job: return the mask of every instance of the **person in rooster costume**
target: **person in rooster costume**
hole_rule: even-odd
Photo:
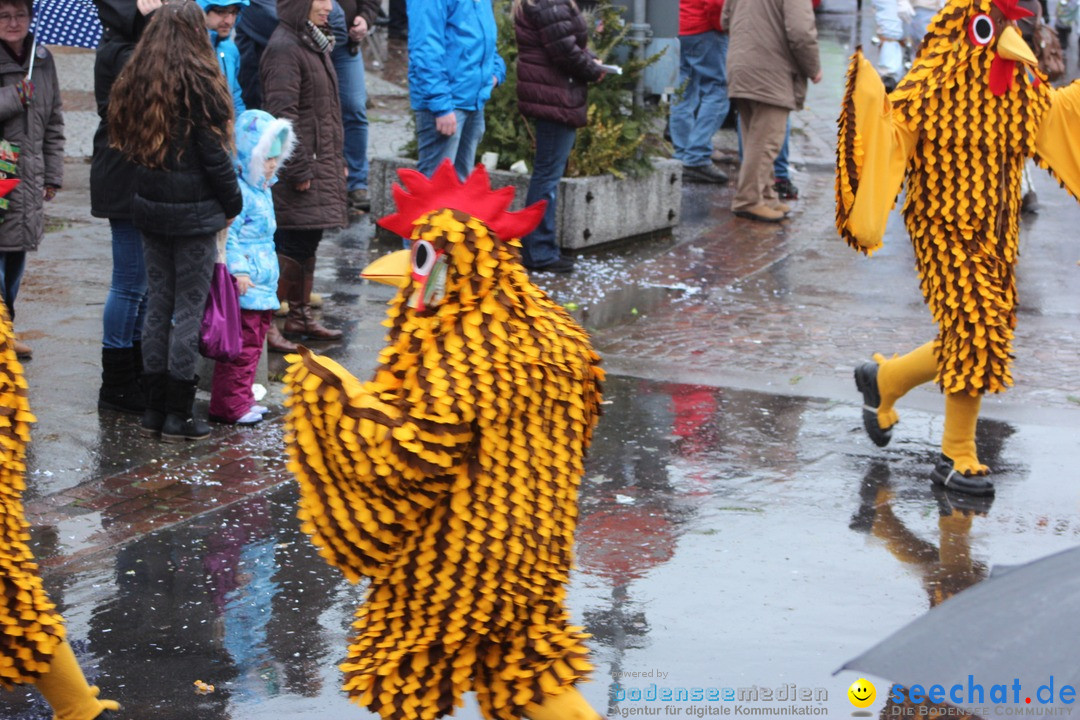
[[[913,244],[924,297],[938,326],[938,337],[904,355],[887,358],[880,354],[855,369],[856,386],[864,398],[864,427],[877,446],[887,445],[898,419],[894,404],[913,387],[933,380],[945,394],[945,422],[940,455],[930,476],[934,484],[980,496],[995,492],[976,451],[975,430],[983,393],[1001,391],[1013,383],[1010,370],[1017,301],[1015,266],[1018,254],[1021,177],[1025,159],[1033,156],[1075,196],[1080,188],[1080,143],[1068,127],[1080,122],[1080,84],[1053,90],[1039,71],[1036,59],[1016,28],[1016,20],[1031,14],[1012,0],[950,0],[932,21],[912,68],[895,90],[887,96],[877,74],[858,49],[852,59],[839,126],[836,227],[850,246],[868,255],[881,246],[887,217],[906,178],[906,198],[901,212]]]
[[[372,380],[362,384],[337,363],[301,348],[286,373],[288,465],[300,484],[300,522],[324,558],[354,582],[367,575],[372,584],[354,622],[354,635],[343,668],[347,695],[387,719],[430,719],[453,713],[466,691],[474,690],[486,719],[596,720],[600,717],[573,687],[591,671],[582,628],[571,626],[563,600],[570,570],[583,458],[598,417],[603,373],[584,330],[531,281],[521,262],[519,239],[534,228],[544,213],[544,202],[510,213],[513,188],[492,191],[482,165],[462,183],[448,160],[431,177],[403,169],[393,191],[398,211],[378,223],[410,241],[412,247],[377,261],[361,275],[401,287],[389,310],[387,343]]]
[[[27,399],[27,385],[15,352],[13,335],[6,306],[0,301],[0,686],[10,689],[13,685],[34,684],[54,711],[54,720],[103,720],[120,707],[116,701],[98,699],[98,687],[89,685],[65,636],[64,620],[46,593],[32,552],[28,545],[29,527],[25,519],[22,494],[25,489],[26,447],[29,442],[29,424],[34,421]],[[12,184],[7,181],[0,181],[0,196]]]

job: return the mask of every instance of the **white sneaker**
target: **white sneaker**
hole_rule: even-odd
[[[235,425],[252,425],[261,422],[263,419],[263,415],[252,410],[250,410],[235,421]]]
[[[269,408],[261,405],[256,404],[250,407],[249,412],[257,413],[263,415],[269,412]]]

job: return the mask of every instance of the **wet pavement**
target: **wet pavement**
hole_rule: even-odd
[[[683,224],[672,237],[582,256],[573,276],[536,278],[588,326],[612,376],[584,482],[571,610],[592,631],[597,672],[582,692],[612,718],[637,710],[692,717],[735,705],[766,710],[796,705],[818,715],[849,716],[846,689],[858,675],[830,673],[850,658],[1000,565],[1028,561],[1080,542],[1080,489],[1077,485],[1080,333],[1076,311],[1079,207],[1041,173],[1036,179],[1043,212],[1024,221],[1019,278],[1021,300],[1013,390],[985,401],[979,428],[980,455],[994,470],[999,493],[991,503],[934,492],[926,479],[942,430],[942,397],[930,388],[905,397],[893,444],[879,450],[865,437],[850,369],[874,351],[901,352],[924,342],[935,331],[919,295],[909,243],[895,217],[882,251],[869,261],[845,247],[832,226],[831,138],[844,61],[855,31],[853,3],[825,0],[830,13],[820,16],[828,81],[814,87],[794,140],[802,197],[792,220],[780,227],[751,225],[730,216],[730,189],[686,186]],[[254,429],[217,428],[209,441],[172,448],[137,436],[132,418],[96,412],[101,308],[109,282],[108,225],[86,216],[87,165],[73,160],[42,250],[30,259],[15,325],[36,351],[26,370],[36,415],[26,501],[35,546],[50,592],[68,619],[73,645],[91,676],[126,707],[121,717],[221,719],[373,717],[343,699],[336,664],[343,658],[351,616],[364,593],[319,560],[295,520],[296,491],[283,466],[279,416]],[[375,241],[367,218],[325,242],[315,285],[327,295],[326,318],[346,329],[346,341],[321,349],[363,377],[374,365],[389,288],[357,282],[358,268],[393,246]],[[646,701],[652,689],[767,688],[775,699],[736,703],[701,700]],[[30,689],[0,694],[0,717],[21,720],[50,716]],[[877,714],[885,699],[886,678],[878,681]],[[280,384],[270,382],[270,404],[280,403]],[[196,679],[216,686],[211,694],[196,693]],[[471,700],[457,717],[480,718]],[[271,376],[281,373],[281,359],[272,357]]]

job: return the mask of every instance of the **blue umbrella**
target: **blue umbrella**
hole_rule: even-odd
[[[91,0],[34,0],[34,19],[31,28],[37,43],[90,48],[97,48],[102,32],[102,28],[96,7]]]

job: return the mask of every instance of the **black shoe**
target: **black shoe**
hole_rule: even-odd
[[[565,257],[560,257],[559,259],[542,266],[526,266],[532,272],[538,272],[569,273],[574,270],[575,263],[571,258]]]
[[[1024,194],[1022,198],[1021,209],[1021,215],[1031,215],[1038,214],[1039,206],[1038,200],[1036,192],[1032,190]]]
[[[143,389],[146,406],[141,421],[139,431],[145,437],[159,437],[165,420],[167,397],[167,376],[163,373],[144,373],[140,379]]]
[[[135,364],[135,355],[132,348],[102,348],[102,384],[99,391],[98,410],[109,410],[138,415],[144,411],[146,406],[144,392],[139,383],[139,373]]]
[[[896,77],[890,74],[881,75],[881,79],[887,94],[892,92],[896,88],[898,81]]]
[[[193,441],[208,438],[211,432],[210,425],[194,418],[170,413],[166,415],[161,431],[161,441],[168,443],[180,442],[186,440]]]
[[[862,412],[864,427],[871,440],[879,447],[883,447],[889,444],[892,434],[892,427],[884,429],[879,426],[877,410],[881,402],[877,383],[878,363],[871,361],[858,366],[854,372],[857,389],[862,393],[864,402]]]
[[[942,454],[931,473],[931,479],[933,483],[946,489],[975,496],[986,496],[995,494],[995,489],[992,483],[984,476],[966,475],[955,470],[953,461]]]
[[[366,213],[370,212],[371,204],[368,190],[364,188],[348,191],[348,204],[350,211],[357,213]]]
[[[776,179],[773,186],[780,199],[787,200],[797,200],[799,196],[799,189],[787,178]]]
[[[995,499],[993,495],[976,496],[952,490],[936,485],[932,485],[932,490],[938,504],[939,514],[943,517],[959,514],[986,515]]]
[[[200,440],[210,436],[211,429],[209,425],[193,417],[193,408],[198,378],[188,380],[167,376],[166,414],[161,429],[161,441],[169,443],[190,440]]]
[[[728,183],[729,179],[728,175],[715,166],[712,162],[699,166],[683,166],[683,178],[689,182],[720,184],[724,184]]]

